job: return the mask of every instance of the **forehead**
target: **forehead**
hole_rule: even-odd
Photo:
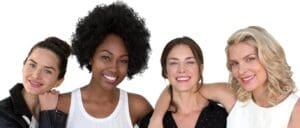
[[[98,46],[96,50],[97,52],[105,50],[107,50],[114,53],[125,54],[127,54],[127,50],[123,41],[119,36],[112,34],[111,34],[107,36],[99,46]]]
[[[177,59],[177,57],[188,56],[194,56],[192,51],[190,47],[184,44],[181,44],[174,46],[170,51],[168,55],[168,58],[172,57],[176,57]]]
[[[250,42],[239,42],[241,43],[237,43],[230,46],[228,50],[229,58],[230,59],[238,58],[246,56],[250,54],[256,54],[256,48],[252,45],[248,43]]]
[[[48,49],[42,48],[37,48],[33,49],[32,53],[28,56],[27,61],[30,60],[32,60],[41,65],[55,68],[58,68],[59,63],[59,59],[57,55],[55,53]]]

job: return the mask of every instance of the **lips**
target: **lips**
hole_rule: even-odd
[[[242,77],[241,79],[243,83],[248,83],[256,76],[254,75],[249,75],[251,76]]]
[[[36,80],[29,80],[30,86],[34,88],[38,88],[42,86],[43,84],[40,82]]]

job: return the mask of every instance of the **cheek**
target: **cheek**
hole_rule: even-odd
[[[128,65],[120,65],[119,68],[120,73],[126,75],[127,75],[128,69]]]
[[[23,66],[22,73],[23,77],[26,77],[30,75],[31,73],[32,72],[28,69],[24,67]]]
[[[267,81],[268,77],[267,71],[263,68],[259,69],[261,70],[260,73],[261,76],[258,78],[262,78],[263,81]]]
[[[169,79],[172,75],[173,73],[175,75],[177,71],[176,70],[174,67],[167,67],[166,70],[166,75]]]
[[[196,65],[193,66],[187,69],[191,72],[194,72],[194,74],[198,74],[198,76],[200,72],[201,72],[198,66]]]
[[[237,78],[238,74],[238,70],[237,69],[233,67],[231,70],[232,76],[235,78]]]
[[[52,79],[48,79],[47,82],[47,88],[46,86],[47,90],[49,90],[56,86],[58,82],[58,81],[55,77],[55,80],[53,77]]]

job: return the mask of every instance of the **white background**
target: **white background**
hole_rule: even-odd
[[[204,82],[214,82],[227,81],[228,76],[228,72],[225,66],[226,58],[224,50],[227,39],[232,33],[238,29],[246,27],[250,25],[258,25],[263,27],[269,31],[281,44],[285,50],[288,62],[294,73],[293,77],[299,89],[300,86],[300,62],[299,58],[300,52],[299,48],[300,12],[299,4],[286,0],[251,0],[247,1],[243,0],[198,0],[192,1],[184,0],[180,1],[170,0],[171,1],[153,0],[130,0],[124,1],[144,18],[147,26],[151,32],[151,36],[150,40],[152,51],[149,62],[149,68],[142,74],[135,76],[133,80],[128,81],[127,79],[121,83],[120,87],[128,91],[140,94],[147,98],[152,105],[154,105],[163,88],[167,85],[167,80],[162,79],[160,64],[160,54],[165,44],[173,38],[185,35],[191,37],[199,44],[203,51],[205,64],[204,77]],[[75,30],[75,26],[79,18],[84,16],[98,4],[105,3],[111,3],[111,0],[71,0],[67,1],[63,0],[49,0],[45,1],[37,0],[1,0],[0,5],[0,64],[0,99],[7,97],[9,89],[17,82],[22,82],[22,63],[30,49],[33,45],[49,36],[56,36],[66,41],[70,44],[71,35]],[[90,75],[86,69],[81,70],[75,57],[71,57],[69,62],[68,69],[64,83],[57,89],[62,92],[66,92],[85,85],[89,82]]]

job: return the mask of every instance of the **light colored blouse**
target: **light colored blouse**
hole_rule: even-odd
[[[85,109],[84,108],[82,101],[81,93],[80,89],[77,89],[72,92],[71,97],[71,102],[70,109],[68,117],[67,126],[67,128],[133,128],[129,112],[128,97],[128,95],[126,91],[120,89],[120,95],[118,103],[114,111],[108,116],[104,118],[96,118],[87,113]],[[101,111],[100,108],[99,111]]]
[[[277,105],[272,107],[267,108],[259,106],[251,99],[246,102],[242,102],[238,101],[236,102],[227,119],[227,128],[287,128],[292,112],[299,97],[292,93],[283,101]]]

